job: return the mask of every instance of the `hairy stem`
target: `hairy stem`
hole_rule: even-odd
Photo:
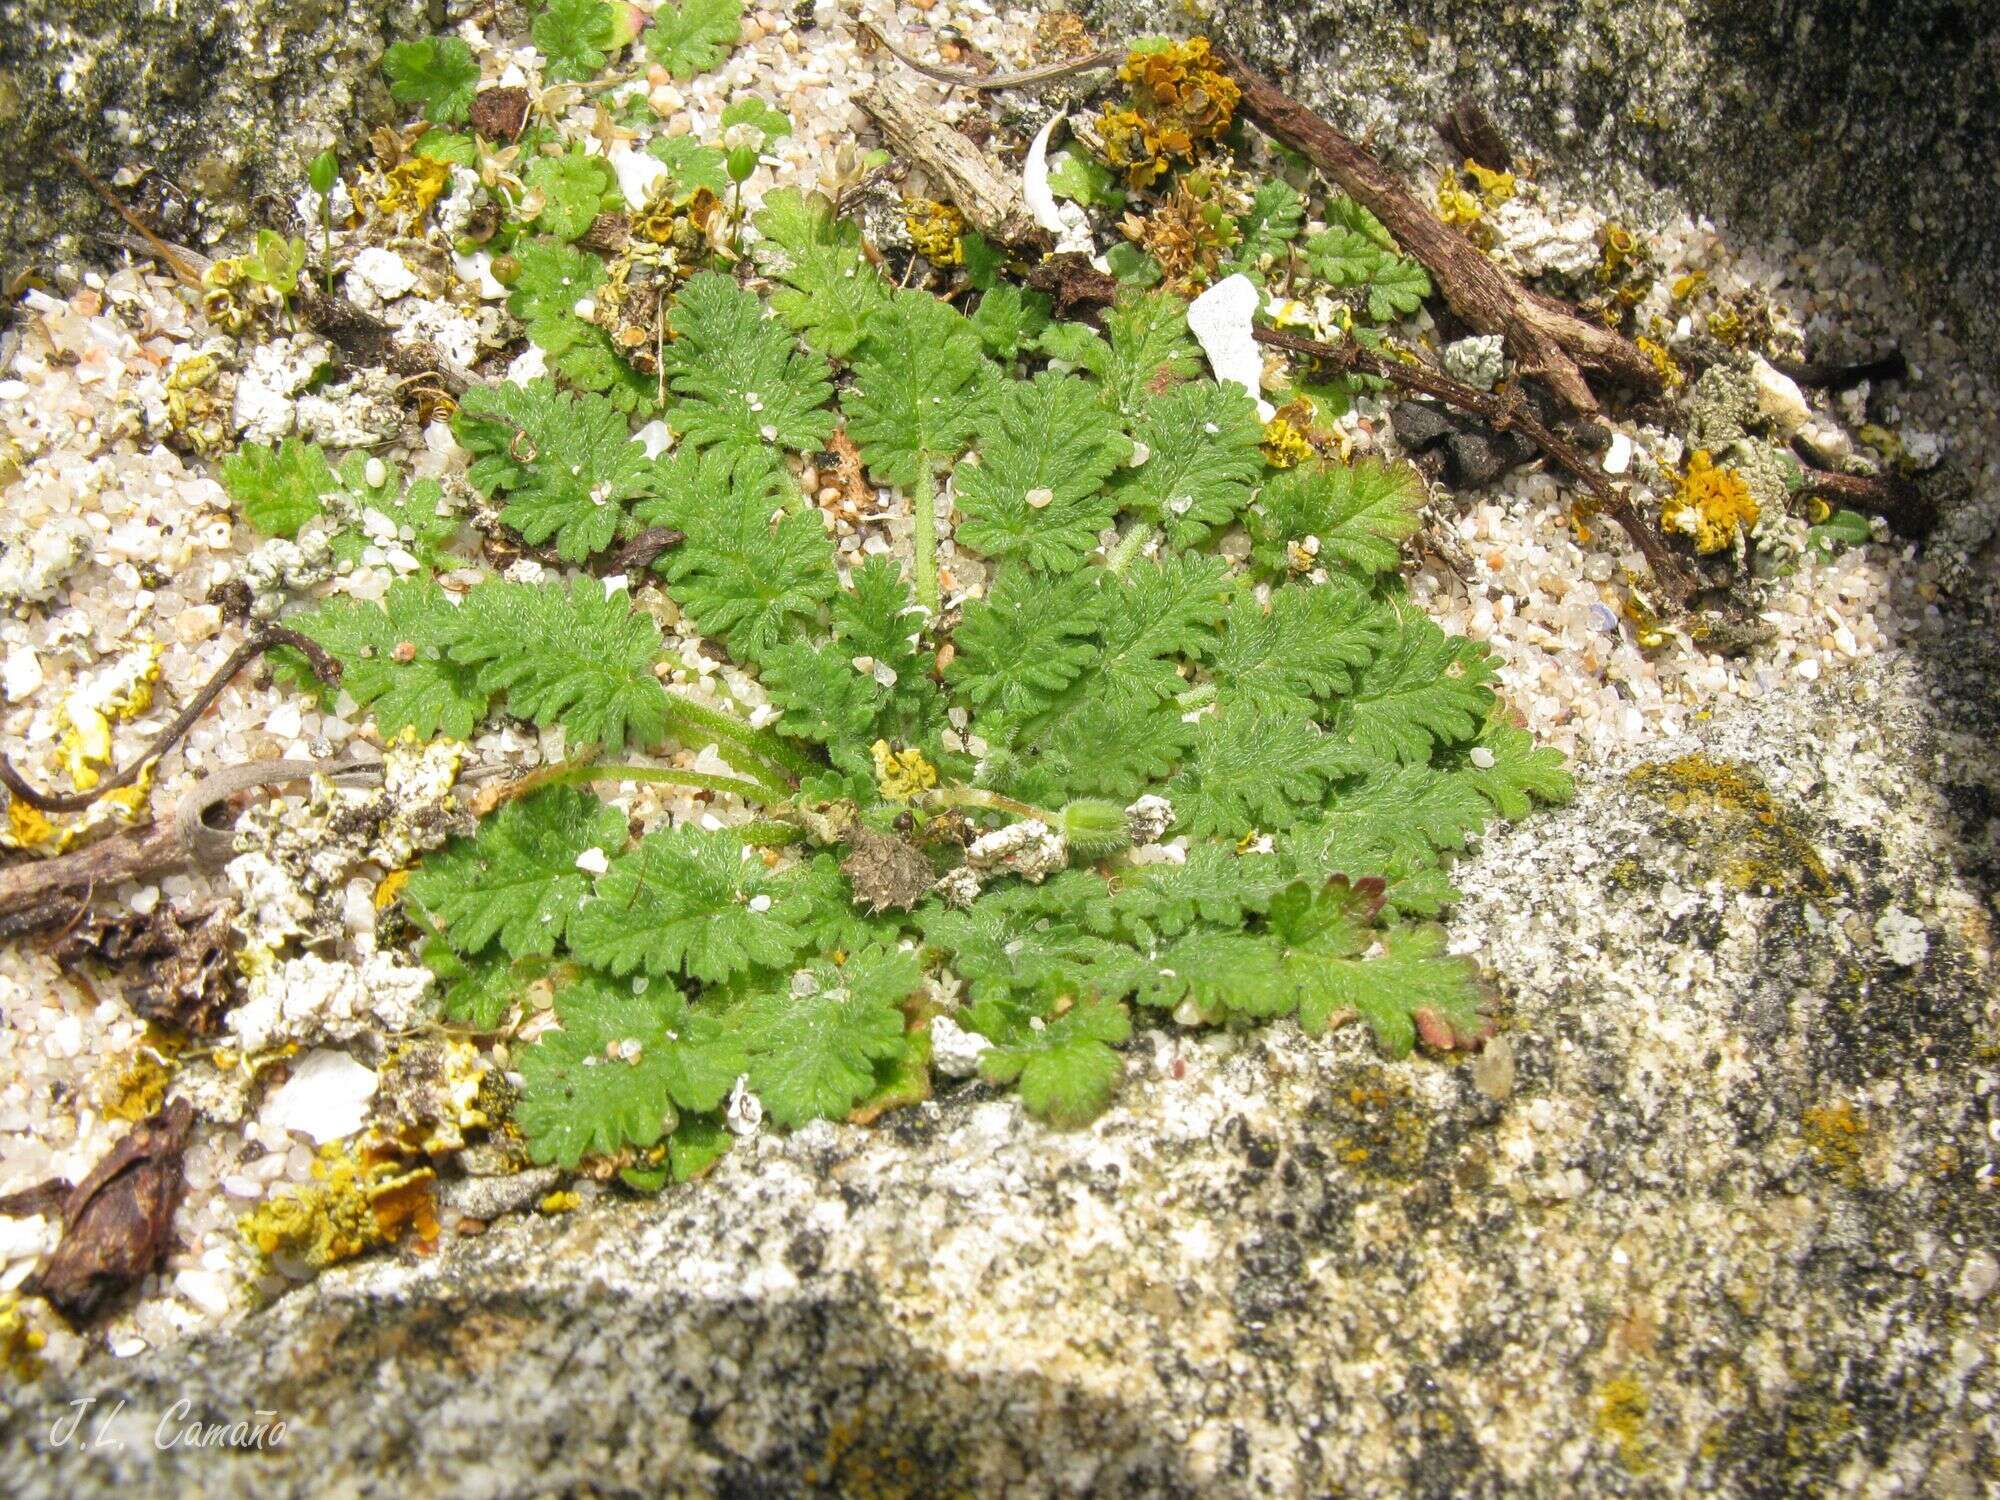
[[[815,769],[810,762],[775,736],[753,727],[735,716],[706,707],[676,694],[670,694],[677,736],[685,740],[706,738],[716,743],[719,752],[736,769],[779,792],[787,794],[797,779]],[[738,765],[737,755],[746,763]]]
[[[579,784],[603,781],[622,781],[679,786],[689,789],[725,793],[762,807],[783,806],[787,800],[784,794],[761,784],[730,777],[664,767],[589,764],[564,768],[549,776],[542,784]]]
[[[1106,557],[1106,569],[1113,577],[1122,577],[1131,565],[1159,535],[1158,529],[1149,523],[1141,523],[1134,526],[1115,544]]]
[[[942,807],[976,808],[1002,812],[1020,818],[1038,820],[1051,827],[1059,825],[1060,814],[986,789],[967,786],[944,786],[929,794],[926,799]]]
[[[935,624],[941,612],[941,596],[938,578],[935,498],[935,478],[929,454],[920,454],[918,477],[913,498],[913,542],[915,554],[915,589],[917,600],[927,611],[931,623]]]

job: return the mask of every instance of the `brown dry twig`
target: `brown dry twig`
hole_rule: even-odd
[[[1692,575],[1653,528],[1647,525],[1627,495],[1615,487],[1592,459],[1543,423],[1514,391],[1484,392],[1430,367],[1387,357],[1351,340],[1335,345],[1260,326],[1253,334],[1264,345],[1321,361],[1336,371],[1373,376],[1432,397],[1480,417],[1498,430],[1516,429],[1589,489],[1599,512],[1618,524],[1644,557],[1660,591],[1677,607],[1684,607],[1698,587]]]
[[[1916,538],[1926,535],[1937,523],[1936,506],[1919,486],[1900,479],[1853,475],[1807,467],[1803,468],[1803,492],[1863,514],[1883,516],[1900,535]]]
[[[1595,415],[1600,408],[1582,373],[1588,369],[1652,392],[1660,388],[1660,372],[1635,344],[1559,302],[1523,287],[1409,193],[1375,157],[1226,49],[1216,49],[1216,59],[1241,90],[1243,112],[1265,132],[1304,156],[1380,220],[1406,252],[1425,266],[1443,297],[1464,321],[1479,332],[1503,334],[1522,370],[1545,381],[1565,405],[1580,415]]]
[[[241,644],[173,720],[139,756],[122,769],[100,780],[89,792],[50,795],[29,785],[6,757],[0,754],[0,782],[13,797],[44,813],[83,811],[107,794],[134,783],[148,765],[166,753],[195,724],[241,669],[253,660],[276,647],[287,646],[304,653],[315,674],[328,683],[338,683],[341,672],[338,662],[307,636],[286,627],[270,625]]]
[[[889,37],[885,31],[866,19],[856,22],[859,30],[874,40],[904,65],[924,76],[946,85],[980,91],[995,91],[1035,85],[1092,70],[1117,66],[1126,56],[1126,48],[1105,49],[1087,56],[1009,73],[980,74],[951,70],[920,60]]]

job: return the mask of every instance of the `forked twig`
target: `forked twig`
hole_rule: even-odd
[[[21,776],[4,754],[0,754],[0,781],[14,797],[44,813],[83,811],[106,795],[138,781],[146,767],[170,750],[194,725],[242,668],[257,657],[279,646],[290,646],[306,656],[316,675],[330,684],[340,681],[340,664],[307,636],[283,626],[269,626],[239,645],[175,718],[139,756],[122,769],[102,779],[91,791],[69,794],[50,794],[34,788]]]
[[[1516,428],[1558,465],[1588,487],[1599,511],[1619,525],[1644,557],[1660,590],[1676,606],[1684,607],[1697,588],[1693,577],[1653,528],[1647,525],[1627,495],[1616,488],[1595,462],[1543,423],[1516,391],[1484,392],[1430,367],[1389,358],[1350,339],[1337,346],[1275,329],[1258,327],[1253,334],[1260,343],[1324,362],[1339,371],[1373,376],[1435,398],[1477,416],[1498,429]]]

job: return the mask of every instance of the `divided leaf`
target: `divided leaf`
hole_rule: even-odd
[[[1006,383],[995,401],[976,466],[960,465],[954,481],[965,519],[957,534],[961,543],[995,559],[1014,557],[1044,571],[1063,572],[1076,568],[1097,544],[1097,533],[1109,524],[1117,506],[1103,491],[1104,482],[1131,453],[1131,445],[1084,380],[1045,371],[1030,381]]]
[[[654,14],[652,26],[644,34],[650,56],[683,82],[720,64],[736,46],[742,27],[742,0],[682,0],[677,4],[663,4]]]
[[[1331,726],[1339,739],[1374,764],[1389,760],[1420,763],[1429,759],[1433,744],[1451,744],[1473,738],[1484,724],[1495,700],[1489,684],[1494,672],[1485,648],[1462,637],[1449,637],[1429,618],[1408,610],[1379,653],[1357,679],[1352,694],[1340,701]]]
[[[811,903],[770,872],[739,839],[728,833],[681,826],[650,833],[636,848],[612,861],[572,925],[569,945],[581,960],[620,976],[639,970],[662,979],[681,973],[710,984],[724,981],[754,965],[771,968],[788,962],[806,942]]]
[[[855,383],[841,394],[847,429],[877,480],[908,492],[916,486],[921,469],[956,458],[971,440],[984,414],[984,394],[996,374],[982,352],[979,335],[966,318],[926,291],[903,290],[869,315],[853,360]]]
[[[440,733],[467,740],[488,710],[488,694],[479,687],[473,670],[449,659],[444,650],[455,629],[457,610],[439,586],[427,576],[392,581],[381,605],[344,596],[329,598],[315,610],[285,622],[329,651],[342,665],[341,685],[362,707],[370,708],[385,740],[408,729],[424,740]]]
[[[383,69],[390,82],[392,95],[400,103],[421,105],[425,118],[433,123],[454,124],[467,119],[480,76],[479,67],[466,43],[456,37],[435,37],[394,44],[383,55]]]
[[[1420,529],[1424,495],[1419,477],[1411,466],[1364,458],[1352,464],[1309,463],[1281,472],[1266,485],[1248,522],[1260,566],[1280,574],[1301,564],[1291,545],[1297,542],[1312,562],[1329,567],[1340,563],[1362,578],[1396,569],[1399,544]]]
[[[572,745],[594,744],[616,753],[628,741],[650,746],[664,736],[668,715],[667,695],[651,669],[664,650],[659,627],[650,617],[634,610],[624,592],[608,592],[599,580],[583,577],[568,584],[536,585],[491,579],[474,586],[459,609],[447,651],[453,661],[474,667],[480,691],[506,694],[508,711],[547,727],[562,724]]]
[[[921,983],[921,969],[914,954],[892,949],[874,948],[850,955],[844,964],[821,961],[800,972],[787,989],[759,994],[733,1012],[731,1018],[749,1056],[750,1081],[772,1120],[791,1128],[819,1118],[843,1118],[874,1091],[879,1075],[905,1051],[905,1020],[899,1006]]]
[[[261,443],[248,443],[222,462],[220,473],[222,486],[241,509],[244,519],[263,535],[289,538],[322,512],[321,497],[336,487],[336,478],[318,446],[293,436],[284,438],[276,449]]]
[[[760,299],[719,273],[704,271],[691,278],[681,289],[669,318],[674,336],[664,355],[671,388],[685,399],[669,413],[669,421],[689,448],[721,447],[734,456],[760,454],[774,444],[801,452],[819,449],[833,429],[833,418],[825,408],[832,389],[827,364],[817,355],[797,348],[782,326],[766,317]]]
[[[408,882],[409,899],[442,921],[451,944],[460,954],[475,954],[495,940],[510,958],[550,955],[570,934],[591,880],[577,862],[592,850],[609,857],[623,847],[627,833],[623,816],[585,791],[555,785],[509,802],[481,824],[474,837],[457,839],[426,858]]]
[[[653,566],[666,578],[674,597],[704,633],[724,641],[733,652],[756,659],[811,619],[838,587],[831,546],[817,511],[786,507],[791,483],[767,450],[738,457],[718,448],[700,452],[685,446],[657,465],[652,478],[653,496],[636,507],[635,515],[644,525],[672,527],[684,533],[685,540],[664,552]]]
[[[472,484],[484,495],[506,495],[498,517],[532,545],[554,540],[558,557],[574,564],[608,548],[618,536],[628,503],[650,492],[652,466],[642,445],[632,440],[624,414],[602,396],[565,394],[544,377],[519,386],[510,382],[468,390],[453,420],[454,436],[475,456],[467,475]]]
[[[693,1011],[671,985],[655,981],[641,989],[587,974],[558,993],[554,1003],[560,1029],[544,1032],[518,1055],[524,1085],[513,1116],[526,1136],[531,1159],[573,1170],[585,1156],[654,1145],[676,1127],[680,1111],[705,1112],[718,1106],[747,1063],[740,1044],[717,1019]]]
[[[1118,472],[1112,493],[1119,508],[1161,526],[1173,548],[1197,546],[1214,530],[1228,526],[1250,501],[1251,489],[1264,473],[1263,430],[1254,402],[1238,387],[1191,381],[1140,401],[1130,434],[1148,453],[1142,464]]]

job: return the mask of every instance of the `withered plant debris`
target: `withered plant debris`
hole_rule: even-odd
[[[133,1128],[68,1195],[62,1206],[64,1233],[55,1250],[26,1285],[32,1293],[45,1297],[75,1323],[89,1323],[125,1290],[160,1266],[169,1252],[172,1221],[185,1190],[183,1158],[196,1115],[192,1104],[179,1098]]]

